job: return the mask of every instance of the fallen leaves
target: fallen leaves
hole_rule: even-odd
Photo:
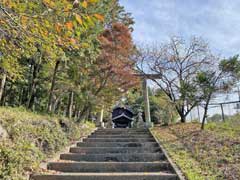
[[[217,179],[215,180],[226,179],[231,180],[240,179],[240,137],[235,133],[229,135],[225,135],[230,131],[235,131],[236,127],[230,127],[226,126],[224,132],[221,124],[216,125],[204,131],[199,131],[200,127],[200,124],[194,123],[187,123],[185,124],[178,124],[163,128],[164,127],[159,127],[154,129],[157,133],[160,140],[164,145],[168,147],[168,151],[175,153],[178,159],[174,159],[181,164],[189,176],[191,178],[191,173],[188,167],[188,163],[195,161],[199,162],[199,166],[201,173],[201,175],[206,177],[206,179]],[[193,159],[186,160],[178,158],[182,156],[184,152],[191,156]],[[195,169],[199,167],[193,167]]]

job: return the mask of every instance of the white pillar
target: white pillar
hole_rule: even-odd
[[[147,80],[145,79],[143,79],[143,85],[142,83],[143,87],[142,88],[144,100],[144,108],[145,116],[146,126],[149,128],[153,127],[153,125],[151,121],[150,110],[149,97],[148,93]]]
[[[95,124],[99,127],[104,128],[103,115],[104,111],[103,107],[100,112],[98,114],[97,124]]]

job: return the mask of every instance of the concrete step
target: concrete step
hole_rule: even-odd
[[[130,130],[124,129],[126,130],[111,129],[108,130],[106,129],[102,130],[98,130],[94,132],[97,133],[151,133],[147,130]]]
[[[160,172],[156,173],[150,173],[146,172],[142,173],[138,172],[139,173],[65,173],[49,175],[33,175],[31,178],[31,180],[179,180],[179,178],[174,174]]]
[[[80,147],[141,147],[145,148],[152,147],[157,147],[159,146],[158,143],[154,142],[144,142],[146,143],[138,142],[81,142],[77,143],[77,146]]]
[[[160,147],[150,147],[146,148],[126,147],[73,147],[71,148],[70,149],[70,153],[90,154],[104,154],[121,153],[152,153],[161,152],[161,151]]]
[[[147,153],[121,154],[92,154],[84,155],[73,153],[69,153],[67,154],[61,154],[60,157],[61,160],[81,161],[92,162],[150,162],[164,160],[166,159],[163,153]]]
[[[82,140],[84,141],[82,142],[156,142],[154,138],[113,138],[115,139],[111,138],[107,139],[108,138],[87,138]]]
[[[136,131],[138,132],[145,131],[143,132],[148,131],[150,130],[143,128],[139,129],[138,127],[138,129],[130,128],[131,129],[127,128],[107,128],[103,129],[99,128],[101,129],[97,129],[97,131]]]
[[[89,136],[129,136],[127,137],[132,136],[151,136],[152,138],[152,135],[148,133],[93,133]]]
[[[53,162],[48,164],[48,169],[51,170],[62,172],[95,172],[93,173],[100,172],[149,172],[159,172],[163,171],[168,172],[172,172],[173,170],[169,163],[167,162]]]
[[[153,138],[153,136],[149,134],[143,135],[97,135],[93,134],[93,135],[88,136],[88,138],[114,138],[112,139],[119,138]]]

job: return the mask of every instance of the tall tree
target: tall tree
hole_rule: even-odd
[[[177,37],[173,37],[168,44],[152,47],[154,48],[140,49],[137,56],[135,57],[138,61],[138,67],[139,71],[145,74],[152,73],[157,75],[159,79],[152,79],[159,87],[169,98],[174,105],[181,119],[181,123],[186,121],[186,117],[195,106],[201,101],[198,95],[197,91],[198,91],[196,82],[194,80],[198,73],[205,68],[210,64],[211,64],[212,56],[209,50],[208,46],[201,38],[193,37],[190,41],[186,41],[181,38]]]

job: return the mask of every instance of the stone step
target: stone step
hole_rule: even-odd
[[[96,130],[99,131],[150,131],[148,129],[144,128],[137,128],[139,129],[131,128],[108,128],[102,129],[104,128],[100,128]]]
[[[82,140],[84,141],[82,142],[156,142],[154,138],[113,138],[115,139],[111,138],[107,139],[108,138],[87,138]]]
[[[51,170],[62,172],[95,172],[93,173],[100,172],[150,172],[159,172],[163,171],[168,172],[172,172],[173,170],[171,166],[168,162],[52,162],[48,164],[48,169]]]
[[[151,135],[149,132],[145,133],[137,133],[131,132],[133,133],[121,132],[111,132],[113,133],[109,132],[95,132],[90,135],[108,135],[106,136],[115,135],[138,135],[136,136],[141,135]]]
[[[140,142],[81,142],[77,143],[77,146],[80,147],[141,147],[145,148],[152,147],[157,147],[159,146],[158,143],[154,142],[144,142],[146,143]]]
[[[139,173],[65,173],[49,175],[33,175],[31,178],[31,180],[179,180],[179,178],[174,174],[160,172],[156,173],[150,173],[146,172],[142,173],[138,172]]]
[[[60,157],[61,160],[81,161],[94,162],[150,162],[164,160],[166,159],[163,153],[147,153],[121,154],[92,154],[84,155],[73,153],[69,153],[67,154],[61,154]]]
[[[88,138],[114,138],[112,139],[119,138],[153,138],[153,136],[149,134],[143,135],[94,135],[96,134],[88,136]]]
[[[102,130],[98,130],[94,132],[101,133],[149,133],[149,130],[136,130],[122,129],[106,129]]]
[[[71,148],[70,149],[70,153],[90,154],[98,154],[121,153],[152,153],[161,152],[161,151],[160,147],[150,147],[146,148],[126,147],[73,147]]]

